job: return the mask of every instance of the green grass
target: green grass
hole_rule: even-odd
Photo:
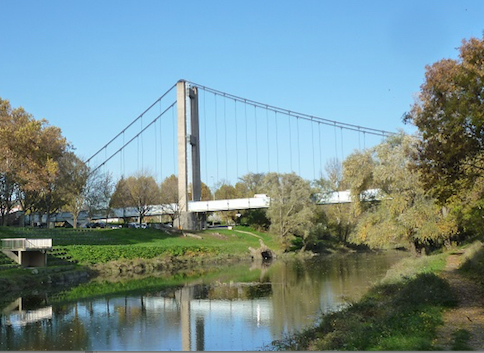
[[[451,348],[452,350],[457,351],[468,351],[473,349],[469,346],[468,342],[471,337],[471,336],[470,332],[464,329],[460,329],[458,330],[452,334],[452,338],[453,342]]]
[[[31,238],[53,238],[53,251],[50,257],[57,266],[66,261],[76,262],[80,264],[87,264],[104,263],[115,260],[143,258],[148,259],[165,256],[195,256],[199,254],[214,255],[224,254],[239,255],[249,255],[248,247],[259,248],[259,237],[272,249],[278,250],[278,245],[271,235],[254,231],[247,227],[237,227],[233,230],[217,229],[212,229],[197,233],[202,238],[184,236],[180,233],[170,234],[156,229],[43,229],[0,227],[0,238],[26,237]],[[255,234],[258,236],[237,232],[236,230],[247,231]]]
[[[483,274],[484,266],[484,244],[480,241],[476,241],[465,248],[464,257],[465,258],[463,263],[459,270],[462,273],[466,276],[478,283],[484,288],[484,278]]]
[[[435,273],[444,269],[446,265],[446,259],[448,255],[447,253],[440,253],[429,256],[408,257],[401,260],[390,269],[388,270],[386,275],[381,281],[382,284],[387,284],[399,282],[404,278],[415,278],[418,274],[427,273]]]

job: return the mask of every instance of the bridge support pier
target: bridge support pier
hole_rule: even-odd
[[[199,125],[198,102],[198,89],[194,87],[187,89],[185,80],[180,80],[177,84],[177,103],[178,117],[177,122],[178,126],[177,130],[178,142],[178,206],[180,215],[178,225],[178,229],[197,230],[201,229],[197,214],[189,212],[188,207],[189,196],[188,153],[188,144],[191,144],[191,171],[192,201],[201,201],[201,195],[200,151]],[[190,135],[187,131],[187,110],[186,97],[188,96],[190,100]]]

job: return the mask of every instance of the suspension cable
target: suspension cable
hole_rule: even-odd
[[[313,179],[316,179],[315,166],[315,154],[314,137],[314,129],[311,129],[312,147],[312,155],[313,173]]]
[[[175,101],[160,114],[143,129],[134,136],[126,143],[115,152],[102,163],[97,167],[91,170],[89,174],[90,175],[102,167],[110,160],[115,156],[127,146],[141,135],[142,135],[144,131],[145,131],[170,109],[175,106],[176,102],[177,101]]]
[[[396,134],[396,133],[383,130],[366,127],[322,118],[307,114],[302,113],[298,113],[282,108],[262,103],[237,96],[221,91],[210,88],[193,82],[188,83],[192,85],[212,93],[237,100],[241,102],[246,102],[253,105],[273,111],[277,111],[280,113],[285,114],[302,119],[311,121],[317,121],[323,124],[331,126],[336,125],[337,127],[341,127],[348,130],[358,131],[363,130],[370,134],[380,136],[391,136]]]
[[[218,150],[219,152],[218,143],[218,123],[217,119],[218,115],[217,96],[218,95],[214,94],[215,112],[215,132],[216,138],[215,136],[216,150],[216,168],[217,184],[219,180],[219,161]]]
[[[338,154],[337,133],[337,128],[335,123],[334,127],[334,131],[335,143],[335,153],[337,161],[339,162]]]
[[[344,146],[343,139],[343,129],[341,126],[340,129],[341,141],[340,139],[341,147],[341,161],[344,161],[344,157],[343,144]]]
[[[157,178],[158,174],[158,148],[157,129],[157,120],[154,125],[154,144],[155,144],[154,148],[154,152],[155,156],[154,155],[155,165],[155,178]]]
[[[248,127],[247,108],[247,103],[245,103],[244,106],[245,124],[245,128],[246,144],[246,157],[247,173],[249,173],[249,158],[248,139]]]
[[[226,111],[226,99],[224,99],[223,102],[224,124],[224,133],[225,153],[225,160],[226,180],[228,180],[228,156],[227,137],[227,130]]]
[[[209,182],[208,173],[208,169],[207,162],[208,164],[207,144],[207,125],[206,102],[206,91],[204,91],[203,98],[203,105],[204,119],[203,117],[204,125],[204,141],[205,139],[204,147],[204,151],[205,155],[204,159],[205,169],[205,178],[207,184]]]
[[[237,102],[238,101],[234,100],[234,104],[235,128],[235,144],[236,164],[236,175],[238,181],[239,175],[239,170],[238,151],[238,132],[237,113]]]
[[[298,172],[300,176],[301,174],[301,163],[300,146],[300,142],[299,125],[299,118],[296,119],[297,130],[297,134],[298,152]]]
[[[256,159],[256,173],[258,173],[258,154],[259,156],[258,149],[258,130],[257,125],[258,127],[257,114],[257,106],[254,105],[254,117],[255,135],[255,143],[256,151],[255,155]]]
[[[125,176],[125,168],[126,164],[125,157],[125,150],[123,149],[121,153],[123,158],[123,176]],[[123,130],[123,136],[122,134],[123,138],[122,136],[123,146],[125,143],[125,133]]]
[[[320,166],[320,175],[322,178],[322,171],[323,166],[322,159],[322,152],[321,135],[321,123],[318,122],[318,128],[319,144]]]
[[[175,108],[173,107],[171,111],[172,113],[172,129],[173,133],[172,152],[173,170],[173,174],[177,174],[177,160],[176,156],[177,142],[177,128],[176,130],[177,123],[177,119],[175,115]]]
[[[267,141],[268,159],[268,168],[269,172],[271,170],[270,163],[270,144],[269,135],[270,137],[269,130],[269,124],[268,109],[266,109],[266,114],[267,132]]]
[[[288,128],[289,136],[289,148],[290,166],[290,171],[293,172],[292,155],[292,149],[291,124],[291,120],[289,115],[287,115],[288,119],[288,124],[289,130]]]
[[[160,183],[164,182],[163,181],[163,142],[162,144],[163,140],[161,137],[162,135],[162,125],[160,120],[159,127],[160,146],[160,151],[159,149],[160,155]],[[160,114],[161,112],[161,103],[160,105]]]
[[[139,138],[141,139],[141,169],[143,172],[144,166],[144,139],[142,133]],[[141,122],[141,130],[143,130],[143,118],[142,116],[140,120]]]
[[[278,129],[277,116],[277,112],[274,112],[275,129],[276,143],[276,170],[279,174],[280,171],[279,166],[279,150],[278,145],[279,147],[278,140]]]
[[[100,153],[103,149],[109,145],[115,140],[129,128],[137,121],[147,112],[155,105],[159,102],[169,93],[176,87],[176,84],[175,84],[170,88],[160,97],[151,105],[135,119],[129,124],[119,133],[114,137],[107,143],[89,158],[86,160],[86,164],[87,163]]]

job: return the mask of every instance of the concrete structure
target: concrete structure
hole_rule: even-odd
[[[10,239],[2,239],[2,251],[5,255],[24,267],[43,267],[47,265],[47,251],[52,249],[52,239],[38,239],[16,238]]]
[[[177,122],[178,126],[177,130],[178,142],[178,210],[180,215],[177,226],[180,229],[196,230],[201,228],[199,215],[190,211],[188,205],[189,201],[188,196],[189,175],[188,172],[188,144],[191,144],[191,156],[192,168],[191,183],[193,188],[192,197],[192,201],[200,201],[201,197],[200,157],[199,119],[198,112],[198,89],[194,87],[187,89],[186,81],[180,80],[177,84],[177,103],[178,117]],[[190,134],[187,133],[187,108],[186,97],[188,96],[190,100]]]

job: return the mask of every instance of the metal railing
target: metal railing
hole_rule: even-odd
[[[52,249],[52,239],[38,239],[16,238],[11,239],[2,239],[2,250],[24,250],[45,249]]]

